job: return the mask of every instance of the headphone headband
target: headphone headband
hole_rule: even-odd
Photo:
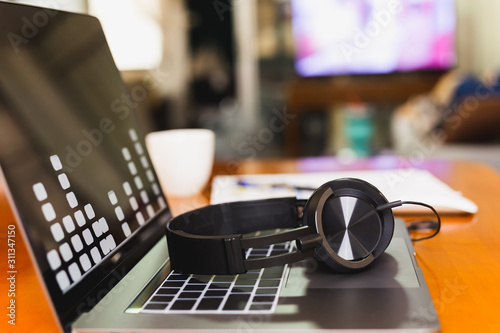
[[[239,274],[251,269],[280,265],[300,260],[311,255],[311,253],[293,252],[263,259],[244,259],[244,249],[294,240],[311,233],[309,227],[302,227],[302,222],[299,216],[298,207],[304,201],[291,198],[282,198],[226,203],[204,207],[178,216],[169,221],[166,227],[169,249],[175,249],[176,255],[170,257],[172,269],[200,274]],[[285,232],[264,236],[242,237],[245,234],[261,230],[272,230],[274,229],[294,229]]]

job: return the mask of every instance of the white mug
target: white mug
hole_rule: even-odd
[[[193,196],[203,190],[209,179],[212,171],[215,149],[215,135],[213,131],[206,129],[175,129],[149,133],[146,136],[146,141],[147,147],[164,193],[170,196],[181,197]]]

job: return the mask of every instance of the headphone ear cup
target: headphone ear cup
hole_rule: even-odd
[[[388,203],[388,201],[378,189],[366,181],[353,178],[342,178],[325,183],[314,192],[304,207],[303,223],[308,225],[313,232],[320,234],[322,242],[315,250],[315,257],[336,271],[343,272],[352,272],[366,267],[384,252],[392,238],[394,230],[394,218],[391,209],[377,210],[378,206]]]

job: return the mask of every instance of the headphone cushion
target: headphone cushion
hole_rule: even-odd
[[[314,192],[304,207],[303,223],[309,226],[313,232],[319,233],[323,239],[322,243],[315,251],[315,256],[336,271],[345,272],[355,271],[367,266],[385,251],[391,241],[394,230],[394,218],[391,210],[387,209],[379,211],[377,207],[389,202],[384,195],[375,187],[369,183],[360,179],[350,178],[342,178],[325,183]]]

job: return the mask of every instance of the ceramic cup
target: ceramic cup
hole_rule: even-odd
[[[215,145],[215,135],[213,131],[206,129],[176,129],[156,132],[152,132],[146,135],[146,144],[161,185],[163,190],[168,196],[183,197],[192,196],[202,191],[206,185],[210,177],[213,165]]]

